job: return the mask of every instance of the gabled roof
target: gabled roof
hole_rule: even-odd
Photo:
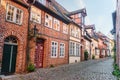
[[[78,9],[78,10],[67,13],[66,15],[70,16],[73,15],[80,13],[82,13],[83,16],[87,16],[86,9],[87,8],[82,8],[84,9]]]
[[[85,25],[85,29],[91,29],[95,30],[95,25],[93,24],[91,25]]]

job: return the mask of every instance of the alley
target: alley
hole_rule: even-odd
[[[77,63],[66,65],[61,66],[53,68],[45,69],[40,69],[33,73],[28,74],[24,75],[19,75],[11,77],[6,78],[5,80],[116,80],[116,78],[111,74],[113,73],[111,73],[113,69],[112,67],[113,59],[109,58],[104,58],[106,59],[95,60],[91,60],[78,63]]]

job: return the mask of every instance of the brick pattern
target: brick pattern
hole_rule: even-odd
[[[63,23],[64,22],[60,21],[60,31],[57,31],[52,28],[47,27],[44,25],[45,17],[45,12],[43,11],[41,11],[42,17],[41,21],[42,20],[41,24],[39,24],[32,22],[31,21],[30,26],[31,30],[34,26],[35,24],[36,26],[37,30],[38,28],[38,33],[41,35],[38,35],[38,39],[42,39],[46,40],[44,42],[44,52],[43,63],[43,67],[49,67],[51,65],[55,65],[55,66],[57,65],[64,64],[68,63],[68,44],[69,36],[68,34],[64,34],[63,31]],[[57,58],[51,58],[51,42],[54,41],[58,42],[58,51],[57,56],[58,54]],[[36,42],[35,43],[34,39],[31,39],[30,44],[31,44],[30,47],[31,47],[30,52],[31,60],[34,64],[34,60],[35,56],[32,55],[35,55],[35,48],[36,44],[35,46]],[[65,44],[65,56],[64,58],[60,58],[59,55],[60,52],[59,51],[60,46],[59,46],[61,42]],[[35,9],[37,7],[31,7]],[[38,8],[37,10],[39,10]]]
[[[4,40],[5,38],[12,35],[13,36],[15,36],[18,40],[18,48],[16,67],[16,72],[23,72],[25,69],[25,62],[26,46],[27,33],[28,19],[28,13],[27,9],[17,4],[10,0],[2,0],[2,3],[0,7],[0,62],[2,59],[3,52]],[[23,15],[24,13],[23,18],[23,20],[22,25],[19,25],[6,21],[5,16],[6,18],[6,5],[9,4],[10,4],[22,10],[23,10]]]

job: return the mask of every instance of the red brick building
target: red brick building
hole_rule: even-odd
[[[29,39],[30,54],[30,58],[32,63],[34,63],[37,68],[47,67],[54,66],[62,64],[64,64],[68,63],[68,52],[69,30],[69,25],[68,27],[69,20],[66,20],[60,10],[58,5],[59,5],[55,0],[49,2],[48,0],[45,2],[38,2],[37,0],[31,8],[30,28],[30,30],[34,29],[34,26],[36,26],[36,28],[38,31],[36,37],[36,42],[33,36],[31,39],[30,41]],[[38,17],[35,17],[36,16]],[[36,56],[33,56],[34,55]]]
[[[28,25],[28,15],[29,15],[28,13],[27,6],[21,3],[17,3],[11,0],[0,0],[1,1],[0,4],[0,62],[2,62],[2,66],[1,64],[2,70],[1,68],[2,73],[6,73],[23,72],[25,70],[26,52],[27,33],[28,27],[27,29]]]
[[[99,32],[98,39],[98,47],[100,51],[100,58],[106,57],[107,53],[107,45],[105,41],[105,40],[102,35],[101,36]],[[97,32],[97,34],[98,34],[98,33]]]
[[[29,63],[27,62],[32,63],[34,64],[36,68],[49,67],[53,65],[57,65],[64,64],[68,63],[68,55],[69,31],[69,25],[68,27],[69,20],[59,11],[63,12],[58,8],[62,7],[56,2],[54,1],[52,2],[47,0],[44,2],[43,0],[42,2],[36,1],[31,6],[22,1],[5,0],[1,0],[3,1],[0,4],[0,36],[0,60],[2,63],[2,73],[4,74],[9,73],[22,72],[26,70],[26,65]],[[29,13],[30,11],[30,15]]]

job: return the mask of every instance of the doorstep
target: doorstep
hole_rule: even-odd
[[[3,75],[0,75],[0,80],[7,80],[11,79],[18,78],[19,75],[18,74],[16,75],[11,75],[7,76]],[[16,79],[19,80],[21,79]]]

